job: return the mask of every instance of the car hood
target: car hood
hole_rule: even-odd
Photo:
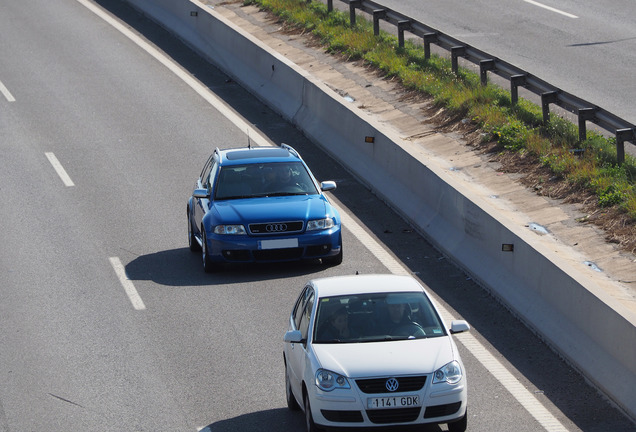
[[[300,196],[288,196],[229,200],[215,203],[215,209],[219,216],[225,223],[238,222],[260,222],[304,220],[324,218],[328,214],[327,209],[327,202],[319,195],[304,195]]]
[[[394,375],[429,374],[448,363],[454,359],[453,348],[450,338],[447,336],[425,339],[363,343],[339,344],[314,344],[313,348],[320,367],[339,373],[351,378],[370,377],[389,374]]]

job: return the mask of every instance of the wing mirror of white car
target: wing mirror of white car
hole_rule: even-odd
[[[470,326],[469,325],[466,321],[462,320],[455,320],[451,322],[451,327],[450,331],[452,335],[453,334],[464,332],[470,330]]]
[[[284,341],[287,342],[294,343],[298,343],[302,342],[302,336],[300,331],[298,330],[290,330],[285,333],[284,337]]]
[[[324,181],[322,182],[321,183],[321,190],[324,191],[334,190],[337,187],[335,181]]]
[[[195,198],[208,199],[210,195],[207,189],[202,188],[200,189],[195,189],[193,193],[193,197]]]

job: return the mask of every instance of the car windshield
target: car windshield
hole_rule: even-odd
[[[221,168],[215,188],[214,198],[218,200],[262,197],[269,196],[304,195],[313,195],[318,193],[317,189],[305,167],[301,162],[286,162],[284,163],[266,163],[226,166]]]
[[[369,342],[427,338],[445,336],[446,332],[434,308],[424,293],[411,292],[393,293],[324,297],[320,299],[314,323],[313,343],[346,343]]]

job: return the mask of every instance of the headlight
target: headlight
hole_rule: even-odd
[[[347,389],[351,388],[346,377],[324,369],[319,369],[316,373],[316,384],[321,390],[326,391],[331,391],[338,388]]]
[[[240,234],[247,234],[243,225],[217,225],[214,229],[214,233],[217,234],[235,235]]]
[[[459,382],[462,377],[462,373],[460,365],[457,361],[452,361],[452,362],[435,371],[433,375],[433,384],[437,383],[446,382],[450,384],[455,384]]]
[[[316,230],[321,230],[333,228],[335,224],[332,218],[326,218],[324,219],[316,220],[312,220],[308,222],[307,227],[307,231]]]

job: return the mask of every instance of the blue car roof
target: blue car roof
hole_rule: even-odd
[[[292,160],[301,160],[285,148],[266,148],[247,148],[223,150],[219,152],[221,159],[221,165],[233,165],[247,163],[272,162],[284,162]]]

